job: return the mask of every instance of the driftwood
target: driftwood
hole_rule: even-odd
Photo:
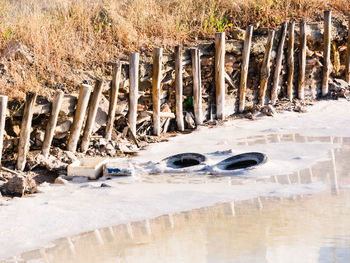
[[[241,72],[239,95],[239,112],[243,112],[245,108],[245,98],[246,92],[247,80],[249,64],[250,50],[251,46],[251,42],[253,31],[253,26],[249,25],[246,30],[244,43],[242,59]]]
[[[298,98],[300,99],[304,99],[305,80],[306,60],[307,39],[306,34],[306,22],[303,20],[300,24],[300,39],[299,68],[299,73],[298,92]]]
[[[292,101],[293,97],[293,87],[294,67],[294,45],[295,33],[294,35],[295,22],[293,21],[292,20],[289,24],[289,28],[288,35],[289,39],[288,40],[288,53],[287,62],[288,68],[287,87],[287,98],[290,100],[288,101]]]
[[[8,97],[3,95],[0,95],[0,166],[1,168],[1,163],[3,146],[4,130],[5,129],[6,115],[7,107]]]
[[[181,46],[176,46],[175,49],[175,79],[176,99],[176,119],[177,127],[179,131],[184,131],[184,127],[183,106],[183,78],[182,74],[183,68]]]
[[[160,130],[160,115],[159,117],[160,109],[160,91],[161,87],[162,69],[162,55],[163,51],[162,48],[154,48],[153,53],[153,67],[152,88],[152,98],[153,120],[153,134],[157,136],[159,136],[161,131]]]
[[[277,101],[278,97],[279,85],[281,69],[283,56],[284,45],[286,36],[287,28],[287,24],[286,22],[282,24],[282,28],[281,31],[282,31],[280,40],[277,53],[275,70],[274,74],[273,85],[271,93],[271,101],[272,105],[275,105]]]
[[[323,62],[324,66],[323,68],[322,89],[322,95],[324,96],[328,94],[328,88],[329,84],[328,82],[330,70],[330,66],[331,62],[330,62],[331,42],[331,11],[325,11],[324,14],[324,47]]]
[[[113,66],[113,76],[111,88],[110,93],[110,97],[107,121],[105,135],[106,140],[111,140],[112,131],[113,129],[116,111],[118,98],[119,88],[121,77],[121,71],[122,65],[119,60],[118,63],[114,63]]]
[[[269,30],[267,42],[266,46],[266,50],[264,55],[264,59],[262,65],[260,75],[260,82],[259,99],[259,103],[262,107],[265,103],[266,91],[267,90],[268,80],[270,76],[270,65],[271,53],[274,40],[275,32],[274,30]]]
[[[77,104],[74,118],[73,123],[70,129],[69,140],[68,138],[67,149],[68,151],[75,152],[76,150],[81,131],[83,124],[90,96],[92,88],[90,85],[82,84],[80,88],[79,98]]]
[[[23,171],[25,167],[27,154],[29,150],[31,126],[32,122],[34,105],[36,100],[37,94],[35,93],[28,93],[26,97],[26,101],[21,125],[21,129],[19,139],[18,151],[17,168],[18,170]]]
[[[136,130],[137,112],[139,81],[139,53],[131,53],[129,59],[129,64],[130,62],[129,69],[130,84],[129,91],[129,108],[128,119],[131,131],[135,137],[136,135]]]
[[[90,137],[92,133],[94,124],[95,124],[96,116],[100,100],[101,100],[102,91],[103,85],[103,80],[97,79],[96,82],[95,86],[90,102],[87,118],[81,143],[81,151],[84,152],[88,150],[90,139]]]
[[[203,123],[202,110],[202,94],[201,79],[200,58],[200,53],[199,49],[195,48],[191,48],[192,61],[192,65],[193,85],[194,109],[195,117],[195,121],[197,125],[201,125]]]
[[[50,117],[46,128],[45,135],[42,147],[42,154],[46,157],[48,156],[50,149],[51,144],[54,136],[55,129],[56,127],[59,114],[63,100],[64,92],[60,90],[58,91],[57,91],[52,103],[52,108]]]
[[[225,119],[225,34],[224,32],[220,32],[215,34],[215,72],[216,94],[216,115],[217,119]]]

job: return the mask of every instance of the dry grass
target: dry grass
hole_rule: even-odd
[[[309,19],[321,17],[324,9],[331,9],[341,13],[346,13],[350,12],[348,0],[194,0],[49,0],[3,0],[0,4],[0,33],[1,39],[0,48],[4,49],[10,40],[18,40],[29,48],[34,54],[35,62],[31,65],[21,60],[1,61],[8,67],[7,72],[0,80],[0,91],[13,97],[23,97],[24,92],[28,90],[37,90],[45,94],[48,90],[53,89],[59,84],[74,87],[84,77],[80,74],[85,71],[94,71],[104,75],[104,67],[108,61],[114,60],[118,57],[131,51],[139,50],[143,51],[151,50],[153,46],[170,47],[177,43],[212,37],[214,32],[218,30],[224,30],[229,33],[234,26],[244,27],[248,24],[273,27],[290,18],[298,19],[305,16]]]

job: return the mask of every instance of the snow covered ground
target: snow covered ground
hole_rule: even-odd
[[[219,154],[223,151],[230,150],[235,154],[250,151],[265,152],[269,159],[267,163],[257,169],[249,170],[240,174],[242,182],[238,184],[231,184],[229,178],[213,178],[205,176],[195,182],[191,181],[192,176],[182,177],[173,184],[169,175],[169,180],[147,180],[146,175],[139,174],[134,178],[117,178],[112,180],[77,183],[70,183],[66,185],[48,185],[41,188],[41,193],[29,198],[16,198],[0,206],[0,260],[26,251],[47,246],[55,239],[99,228],[186,210],[213,205],[217,203],[254,198],[258,196],[285,196],[291,194],[303,194],[323,191],[326,187],[323,183],[295,184],[289,185],[276,183],[272,181],[260,181],[255,179],[265,177],[289,174],[308,167],[317,162],[329,159],[329,150],[340,146],[332,143],[334,137],[346,137],[350,132],[350,103],[344,100],[339,101],[320,101],[305,114],[291,113],[280,114],[274,118],[268,117],[255,121],[238,120],[227,122],[223,127],[211,128],[204,127],[192,133],[171,138],[169,142],[151,145],[148,150],[140,153],[132,162],[139,165],[150,161],[156,162],[169,155],[185,152],[195,152],[207,154],[213,164],[226,157],[228,153]],[[322,139],[306,140],[311,136],[326,138]],[[297,140],[290,139],[292,134],[296,134]],[[100,187],[102,182],[112,187]],[[148,178],[158,178],[155,174]]]

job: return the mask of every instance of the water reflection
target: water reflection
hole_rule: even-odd
[[[322,182],[328,186],[327,191],[311,195],[290,193],[284,196],[260,196],[254,199],[237,201],[175,214],[170,214],[151,219],[103,228],[67,238],[56,240],[54,246],[25,253],[17,257],[9,259],[5,262],[169,262],[287,262],[318,262],[322,263],[335,262],[350,262],[350,166],[348,160],[350,156],[350,138],[316,137],[306,137],[296,134],[292,134],[251,137],[239,142],[250,145],[261,143],[288,141],[304,143],[316,141],[336,143],[342,146],[329,152],[330,160],[321,162],[311,167],[293,173],[255,180],[265,182],[273,182],[289,185],[308,184]],[[220,178],[232,184],[239,183],[244,179]],[[165,175],[144,179],[154,183]],[[173,183],[181,179],[168,176],[167,180]]]

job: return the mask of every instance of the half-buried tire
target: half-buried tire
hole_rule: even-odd
[[[189,172],[199,171],[205,168],[207,159],[204,155],[197,153],[180,153],[182,154],[177,154],[166,158],[162,160],[159,164],[161,169],[165,172],[174,172],[178,173]]]
[[[249,152],[230,157],[220,162],[216,165],[214,167],[213,172],[218,173],[218,174],[222,173],[226,174],[236,170],[246,169],[253,168],[266,162],[267,161],[267,157],[265,154],[257,152]]]

